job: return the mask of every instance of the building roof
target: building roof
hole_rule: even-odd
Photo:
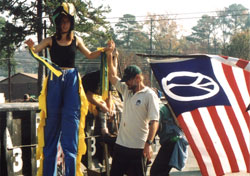
[[[19,72],[21,73],[17,73],[11,76],[11,80],[17,80],[15,81],[20,80],[17,82],[23,81],[18,79],[21,77],[25,77],[31,80],[36,81],[37,81],[38,77],[38,75],[37,74],[27,73]],[[2,80],[0,80],[0,83],[7,83],[8,81],[8,77]]]
[[[0,76],[0,81],[1,81],[7,78],[3,76]]]
[[[38,74],[28,73],[27,73],[22,72],[18,74],[22,74],[35,79],[38,79]],[[13,74],[13,76],[14,76],[14,75]]]

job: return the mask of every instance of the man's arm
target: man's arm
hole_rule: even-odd
[[[107,56],[109,71],[109,79],[112,85],[115,85],[116,83],[119,79],[119,77],[117,75],[117,69],[116,65],[117,67],[118,52],[116,51],[117,52],[114,56],[114,59],[113,56],[112,52],[106,52]]]
[[[149,132],[147,140],[144,147],[144,151],[143,151],[145,158],[146,156],[148,160],[150,160],[152,156],[153,153],[151,145],[152,145],[152,142],[158,129],[158,125],[159,125],[158,121],[154,120],[152,120],[151,122],[150,120],[149,128]]]
[[[156,120],[152,120],[151,122],[150,120],[149,128],[149,132],[147,140],[152,141],[153,141],[156,133],[158,129],[159,122]]]

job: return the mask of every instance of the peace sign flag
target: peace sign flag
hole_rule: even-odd
[[[172,57],[162,60],[150,60],[150,65],[157,80],[163,91],[166,98],[173,110],[190,144],[192,150],[196,158],[203,176],[223,175],[227,173],[242,172],[250,173],[250,110],[247,109],[250,103],[250,65],[249,61],[235,58],[210,55],[190,55],[183,57]]]

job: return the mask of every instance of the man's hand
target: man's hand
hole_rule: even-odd
[[[119,54],[118,50],[115,48],[114,47],[113,53],[113,57],[118,58]]]
[[[113,120],[115,113],[115,104],[113,103],[112,102],[109,108],[109,114],[110,120]]]
[[[149,162],[151,160],[153,153],[153,151],[151,145],[147,143],[145,143],[144,150],[143,149],[144,158],[145,156],[148,160]]]
[[[107,47],[105,49],[106,54],[108,55],[112,53],[115,48],[115,44],[113,40],[109,40],[107,44]]]

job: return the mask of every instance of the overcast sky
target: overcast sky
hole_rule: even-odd
[[[250,7],[250,1],[248,0],[170,0],[117,0],[93,0],[93,2],[104,3],[102,4],[109,5],[112,9],[112,11],[110,15],[114,17],[114,16],[119,17],[126,13],[132,14],[138,16],[142,16],[147,14],[147,12],[159,14],[166,13],[187,13],[200,12],[215,11],[222,10],[223,8],[235,3],[240,4],[244,6],[249,9]]]
[[[170,0],[112,0],[93,0],[94,4],[98,3],[99,4],[101,3],[105,5],[109,5],[112,9],[111,13],[107,15],[110,21],[117,22],[119,19],[114,17],[121,17],[125,14],[131,14],[137,17],[138,20],[144,16],[147,16],[147,13],[156,14],[179,14],[174,16],[180,20],[177,20],[177,24],[183,26],[183,30],[187,30],[187,31],[191,29],[191,27],[195,26],[198,19],[196,18],[206,14],[213,16],[217,14],[210,12],[223,10],[225,7],[229,7],[230,5],[235,3],[237,4],[241,4],[246,8],[250,9],[250,0]]]

